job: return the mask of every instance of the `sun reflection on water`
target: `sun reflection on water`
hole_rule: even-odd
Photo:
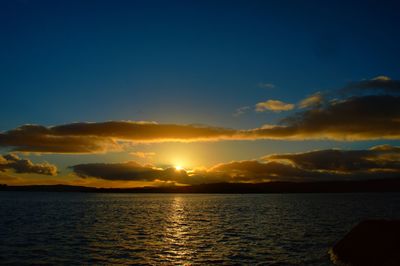
[[[176,196],[171,202],[167,224],[165,227],[165,232],[163,241],[165,244],[164,248],[165,258],[168,261],[172,261],[175,263],[187,265],[189,264],[195,253],[190,242],[193,237],[191,229],[187,221],[187,217],[185,209],[184,199],[180,196]]]

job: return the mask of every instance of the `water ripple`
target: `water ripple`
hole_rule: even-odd
[[[0,264],[19,265],[89,264],[104,265],[116,264],[125,265],[244,265],[331,265],[327,252],[328,248],[354,225],[364,218],[399,218],[400,194],[337,194],[243,195],[125,194],[43,193],[15,192],[0,192]]]

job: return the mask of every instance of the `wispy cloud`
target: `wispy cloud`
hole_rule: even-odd
[[[251,109],[249,106],[244,106],[242,107],[238,107],[240,108],[236,109],[235,114],[234,112],[233,116],[238,117],[242,115],[247,112],[247,111]]]
[[[298,106],[300,108],[318,107],[319,106],[324,102],[324,98],[322,93],[321,92],[317,92],[307,97],[301,101],[300,102]]]
[[[260,112],[269,111],[278,112],[287,111],[291,110],[295,108],[295,105],[293,104],[287,103],[277,100],[268,100],[264,102],[257,103],[255,107],[256,112]]]
[[[276,87],[274,84],[270,83],[268,83],[260,82],[259,84],[258,82],[258,87],[262,88],[271,89],[272,89]]]

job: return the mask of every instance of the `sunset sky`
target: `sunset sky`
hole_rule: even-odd
[[[68,184],[103,187],[128,187],[154,185],[185,185],[218,182],[248,182],[370,179],[400,176],[400,18],[398,1],[77,1],[0,1],[0,87],[2,98],[0,109],[0,184]]]

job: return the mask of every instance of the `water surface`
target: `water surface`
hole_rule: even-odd
[[[118,194],[82,193],[0,192],[0,263],[20,265],[33,264],[117,264],[170,265],[179,264],[202,265],[206,264],[297,265],[331,265],[327,250],[359,221],[369,218],[400,218],[400,193],[310,194],[269,194],[247,195],[233,194],[229,195],[217,194]]]

